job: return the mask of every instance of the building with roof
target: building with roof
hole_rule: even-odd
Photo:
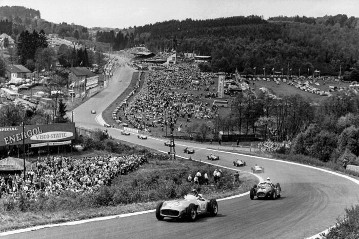
[[[76,97],[83,97],[86,95],[91,95],[95,92],[94,91],[98,92],[99,80],[99,75],[96,74],[91,71],[85,67],[74,67],[70,68],[69,78],[71,82],[70,86],[73,90],[72,92],[74,93]]]
[[[6,78],[10,80],[14,80],[18,78],[23,78],[25,79],[30,73],[31,75],[31,71],[25,67],[21,65],[16,65],[8,64],[6,68]]]

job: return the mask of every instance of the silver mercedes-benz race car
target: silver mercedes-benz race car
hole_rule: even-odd
[[[238,159],[239,160],[233,161],[233,165],[239,167],[241,167],[246,166],[246,162],[242,160]]]
[[[217,156],[215,155],[211,154],[207,156],[208,160],[213,160],[211,161],[215,160],[219,160],[219,156]]]
[[[254,200],[254,197],[258,197],[256,198],[260,199],[268,198],[273,199],[280,198],[281,194],[281,188],[279,183],[275,184],[274,184],[270,182],[261,182],[257,185],[253,185],[255,186],[250,190],[250,199]]]
[[[185,219],[191,221],[195,221],[198,217],[198,215],[205,215],[216,216],[218,212],[218,205],[215,199],[208,200],[203,198],[200,194],[195,194],[191,193],[184,196],[184,198],[179,200],[170,201],[166,201],[158,203],[156,210],[156,218],[161,221],[166,217],[170,218]]]
[[[145,135],[139,135],[136,137],[143,140],[147,139],[147,136]]]

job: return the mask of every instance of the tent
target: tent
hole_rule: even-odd
[[[1,160],[0,161],[0,173],[9,172],[14,172],[23,171],[24,168],[23,165],[24,162],[23,159],[11,157],[8,157]],[[25,161],[25,164],[27,169],[31,167],[31,163]]]

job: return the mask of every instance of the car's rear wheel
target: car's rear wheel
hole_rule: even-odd
[[[163,204],[163,202],[161,202],[157,204],[156,211],[156,218],[160,221],[162,221],[164,218],[160,213],[161,208]]]
[[[197,218],[197,212],[195,204],[191,203],[187,209],[188,211],[187,210],[188,219],[191,221],[195,221]]]
[[[276,186],[278,190],[278,194],[277,197],[280,198],[281,196],[281,187],[279,183],[277,183]]]
[[[218,204],[216,200],[215,199],[211,199],[208,206],[209,208],[209,210],[210,216],[214,217],[215,216],[218,214]]]

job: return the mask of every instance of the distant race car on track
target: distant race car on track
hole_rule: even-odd
[[[185,147],[187,148],[184,149],[184,153],[190,154],[194,154],[195,152],[196,151],[192,148]]]
[[[209,200],[205,199],[193,189],[192,192],[184,196],[184,198],[182,199],[171,201],[166,201],[158,203],[156,210],[156,218],[161,221],[166,217],[171,218],[186,219],[190,221],[195,221],[199,215],[204,215],[206,214],[212,216],[216,216],[218,212],[218,202],[214,199]]]
[[[278,183],[274,185],[273,183],[265,181],[266,182],[262,182],[257,185],[253,185],[255,186],[250,190],[250,199],[254,200],[254,197],[257,197],[259,199],[269,198],[272,199],[280,198],[281,194],[281,188],[279,183]]]
[[[137,137],[140,139],[147,139],[147,136],[145,135],[138,135]]]
[[[215,160],[219,160],[219,156],[217,156],[215,155],[211,154],[207,156],[208,160],[213,160],[211,161]]]
[[[121,131],[121,135],[127,135],[125,136],[130,135],[130,132],[126,131]]]
[[[242,160],[238,159],[239,160],[233,161],[233,165],[239,167],[241,167],[246,166],[246,162]]]
[[[95,110],[91,110],[91,114],[96,114],[96,111]]]
[[[166,146],[172,147],[171,146],[173,145],[174,146],[173,142],[171,141],[167,141],[163,144]]]
[[[253,171],[251,172],[256,173],[264,173],[264,167],[261,167],[257,165],[256,165],[250,169]]]

